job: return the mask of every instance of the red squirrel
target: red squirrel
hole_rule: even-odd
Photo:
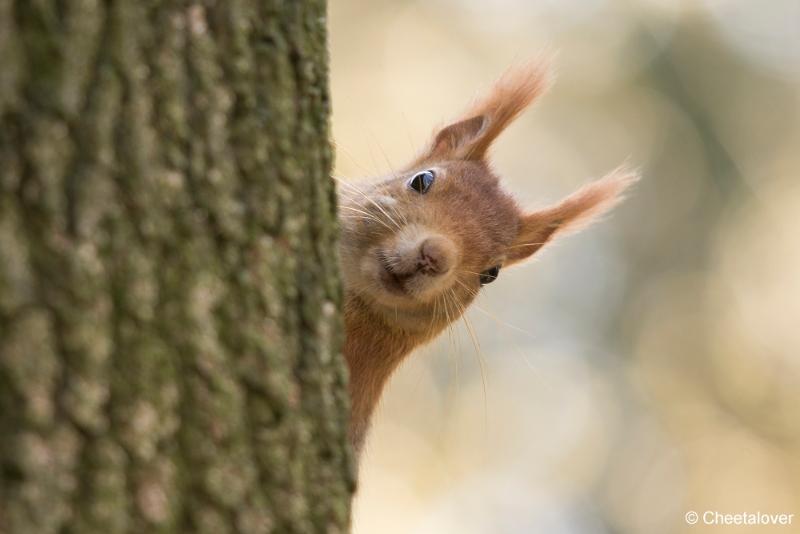
[[[525,260],[555,237],[580,228],[615,205],[626,188],[638,178],[636,172],[620,167],[545,209],[525,211],[503,187],[487,158],[487,151],[501,132],[551,84],[547,62],[540,61],[508,70],[483,98],[478,99],[459,119],[438,130],[416,159],[392,175],[365,185],[339,182],[340,254],[344,284],[345,354],[350,373],[349,391],[351,399],[350,440],[357,453],[362,447],[371,417],[386,382],[402,360],[417,347],[429,341],[462,315],[482,287],[494,281],[502,270]]]

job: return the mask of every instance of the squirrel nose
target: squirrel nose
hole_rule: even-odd
[[[433,236],[425,239],[420,245],[418,251],[418,255],[417,270],[425,274],[432,275],[439,275],[446,274],[452,267],[455,261],[456,252],[454,244],[448,239],[442,236]]]

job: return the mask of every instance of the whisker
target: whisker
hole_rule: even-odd
[[[375,215],[363,210],[349,206],[340,206],[341,209],[345,209],[353,211],[358,213],[369,218],[378,222],[380,222],[380,219],[375,216]]]
[[[478,276],[482,276],[482,273],[478,273],[466,270],[461,269],[457,269],[457,272],[468,274],[470,274]]]
[[[464,282],[457,278],[454,278],[455,282],[457,283],[473,297],[477,297],[480,293],[479,291],[471,288],[464,283]]]
[[[331,176],[338,183],[344,183],[351,187],[354,191],[360,194],[386,216],[388,220],[392,222],[397,228],[398,230],[402,229],[400,225],[374,200],[358,188],[352,184],[338,178]]]
[[[332,179],[337,182],[337,184],[347,187],[352,191],[362,194],[364,194],[362,190],[356,186],[353,182],[348,180],[344,178],[331,175]]]
[[[348,187],[352,191],[358,193],[368,201],[374,204],[374,201],[360,189],[350,182],[340,177],[332,176],[330,177],[342,185]],[[397,207],[390,205],[386,205],[385,207],[389,208],[396,217],[401,220],[404,224],[408,224],[407,218]],[[355,203],[356,203],[361,207],[366,207],[364,204],[351,197],[350,200]],[[384,212],[388,216],[389,215]]]
[[[355,220],[362,220],[372,222],[376,221],[374,219],[374,218],[358,215],[340,214],[340,218],[342,219]]]
[[[476,304],[472,304],[471,307],[473,307],[477,310],[496,321],[499,324],[507,327],[512,329],[529,337],[530,339],[535,340],[537,339],[532,333],[512,324],[500,319],[496,316],[485,309]]]
[[[455,368],[455,379],[456,387],[457,389],[460,382],[460,351],[456,345],[457,337],[454,342],[453,329],[452,330],[453,319],[450,315],[450,305],[447,293],[443,292],[436,298],[437,302],[440,297],[442,300],[442,308],[446,317],[446,328],[448,333],[449,347],[449,359],[451,363]],[[448,394],[452,393],[448,385]]]
[[[510,246],[507,248],[516,248],[527,247],[542,246],[546,244],[546,242],[539,242],[537,243],[524,243]]]
[[[507,327],[524,334],[532,339],[536,339],[534,335],[530,332],[525,330],[522,328],[507,322],[499,318],[498,317],[474,302],[470,304],[470,308],[474,308],[494,320],[499,324]],[[482,293],[479,291],[471,288],[458,278],[453,279],[466,291],[473,297],[478,297]]]
[[[523,334],[531,340],[535,340],[539,339],[533,333],[513,324],[501,319],[494,314],[474,302],[469,306],[494,320],[498,325],[506,327]],[[529,359],[516,341],[513,341],[513,352],[523,360],[528,368],[537,374],[537,377],[541,377],[540,370]],[[475,292],[475,296],[478,297],[483,294],[480,292]],[[456,279],[463,287],[464,285],[460,280]],[[544,387],[550,384],[543,383]],[[470,290],[466,286],[465,289]]]
[[[405,224],[409,223],[406,217],[396,206],[388,203],[385,207],[389,208],[392,212],[395,215]],[[392,195],[387,192],[385,184],[382,184],[382,188],[378,192],[383,195],[388,196],[394,199]],[[398,176],[394,174],[394,170],[392,176],[395,180]]]
[[[385,226],[389,230],[393,232],[395,230],[387,224],[382,220],[374,215],[368,212],[354,208],[350,206],[340,206],[340,209],[345,209],[353,211],[363,215],[372,220]]]
[[[392,210],[392,213],[396,215],[401,221],[404,225],[408,225],[408,220],[405,214],[398,209],[398,207],[393,205],[389,205],[388,207]]]
[[[400,112],[403,118],[404,123],[407,137],[409,144],[409,146],[412,151],[416,149],[415,145],[411,137],[411,132],[408,121],[408,117],[404,113]]]
[[[451,351],[452,350],[458,353],[458,348],[455,343],[453,335],[452,324],[455,318],[451,318],[450,313],[450,303],[446,293],[443,293],[443,301],[447,323],[448,336],[451,347]]]
[[[385,151],[375,135],[374,132],[370,131],[370,135],[372,136],[373,140],[380,151],[386,163],[390,170],[391,174],[393,178],[397,178],[397,174],[394,170],[394,168],[391,163],[386,152]]]
[[[466,313],[464,306],[459,303],[452,287],[449,288],[454,300],[454,304],[460,308],[461,312],[461,317],[466,327],[468,333],[471,339],[480,371],[483,396],[484,420],[484,429],[488,431],[488,415],[486,373],[485,363],[482,356],[482,352],[479,341],[472,325]]]
[[[392,178],[397,179],[399,176],[394,167],[389,159],[387,154],[380,143],[377,138],[372,131],[371,133],[373,139],[385,160],[388,167],[389,167]],[[394,206],[389,205],[389,208],[407,225],[407,220],[404,214],[403,214]]]
[[[374,173],[363,165],[361,165],[355,157],[346,149],[340,144],[336,142],[335,146],[335,150],[342,153],[350,159],[352,163],[367,175],[374,175]]]

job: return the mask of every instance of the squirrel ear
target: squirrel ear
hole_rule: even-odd
[[[479,99],[463,114],[461,119],[445,127],[436,134],[430,148],[423,158],[448,159],[481,159],[497,136],[537,97],[549,87],[551,77],[548,56],[542,57],[520,66],[512,67],[504,73],[485,96]]]
[[[622,193],[639,178],[638,172],[623,167],[619,167],[604,177],[582,187],[555,205],[522,216],[520,228],[517,237],[507,251],[505,265],[516,263],[529,257],[557,235],[573,232],[584,228],[611,209],[623,199]]]
[[[445,159],[469,159],[474,155],[471,149],[475,146],[475,142],[479,137],[483,128],[486,123],[486,119],[482,114],[477,116],[454,123],[444,128],[437,133],[434,139],[430,153],[431,157]]]

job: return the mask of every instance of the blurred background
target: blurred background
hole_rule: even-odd
[[[495,167],[524,204],[537,207],[553,201],[627,160],[645,176],[625,203],[604,221],[541,252],[535,262],[504,271],[467,313],[479,341],[477,351],[463,323],[406,361],[387,389],[362,460],[360,488],[354,515],[355,533],[670,533],[708,530],[753,532],[800,532],[800,3],[795,0],[618,1],[335,0],[330,3],[336,175],[354,180],[384,174],[415,155],[435,126],[451,118],[512,63],[525,60],[546,47],[557,50],[558,78],[553,90],[502,135],[493,150]],[[687,511],[795,513],[792,527],[690,527],[683,520]]]

